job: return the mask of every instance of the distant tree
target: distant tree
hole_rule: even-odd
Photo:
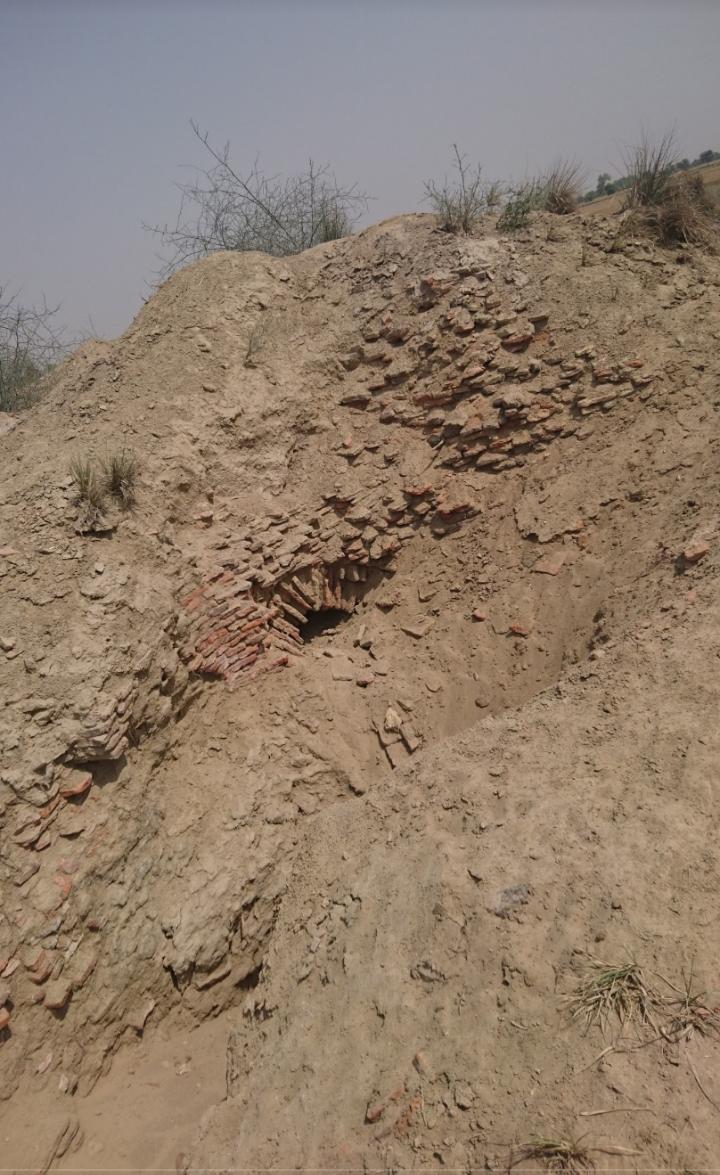
[[[701,165],[710,163],[719,157],[717,152],[709,149],[702,152],[699,156],[697,162]]]
[[[212,160],[207,170],[198,167],[193,181],[178,185],[181,194],[180,207],[174,226],[147,226],[171,252],[162,269],[162,276],[166,276],[181,265],[216,251],[260,251],[277,256],[299,253],[313,246],[348,234],[367,205],[369,197],[355,185],[341,186],[327,166],[318,164],[311,159],[303,173],[288,177],[265,175],[257,160],[249,171],[239,172],[232,163],[229,142],[218,150],[195,122],[191,122],[192,131]]]
[[[68,344],[56,323],[58,307],[51,308],[44,303],[39,307],[25,306],[17,293],[9,294],[6,288],[0,287],[0,411],[12,411],[25,407],[36,398],[38,384],[43,375],[68,352]]]

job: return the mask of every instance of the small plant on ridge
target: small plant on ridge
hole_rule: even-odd
[[[70,464],[70,473],[75,483],[78,501],[100,510],[103,500],[103,487],[95,469],[89,459],[77,458]]]
[[[107,491],[126,507],[131,506],[135,499],[135,485],[138,469],[137,461],[133,453],[124,450],[120,453],[112,455],[105,464],[104,468]]]
[[[456,180],[449,180],[447,175],[440,186],[432,180],[425,182],[425,197],[438,217],[441,230],[451,233],[469,234],[482,215],[499,202],[501,188],[497,183],[485,185],[482,179],[480,165],[472,169],[456,144],[452,144],[455,160],[453,166],[457,176]]]

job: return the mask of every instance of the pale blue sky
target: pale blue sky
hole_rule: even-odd
[[[600,170],[617,171],[623,147],[644,127],[652,134],[675,125],[682,153],[692,157],[707,147],[720,149],[720,0],[370,0],[0,0],[0,281],[23,287],[26,297],[63,301],[63,318],[72,329],[86,329],[90,318],[100,335],[114,335],[129,325],[154,275],[156,245],[140,225],[174,218],[181,165],[203,162],[187,121],[195,117],[219,142],[229,139],[241,168],[259,153],[268,172],[299,169],[308,156],[331,163],[339,179],[358,182],[374,195],[370,219],[421,207],[423,179],[446,171],[453,140],[483,164],[487,177],[523,176],[562,155],[578,157],[591,184]]]

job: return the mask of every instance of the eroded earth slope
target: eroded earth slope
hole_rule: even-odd
[[[717,746],[720,267],[715,257],[618,238],[614,222],[542,216],[516,238],[444,236],[427,216],[402,217],[292,259],[219,254],[173,276],[116,343],[87,345],[64,367],[39,407],[2,423],[0,498],[1,1093],[8,1164],[76,1166],[283,1167],[499,1167],[532,1136],[587,1137],[599,1167],[711,1166],[720,1151],[720,1046],[711,1032],[677,1034],[664,1009],[654,1041],[640,1023],[584,1030],[565,1005],[591,955],[618,965],[634,959],[669,1001],[692,969],[693,992],[718,988]],[[130,1051],[142,1062],[182,1035],[197,1072],[212,1054],[228,1080],[198,1080],[177,1123],[139,1122],[130,1152],[119,1075]],[[134,505],[78,503],[71,460],[102,461],[126,448],[138,456]],[[103,1095],[116,1110],[100,1120],[92,1108]],[[718,995],[701,998],[710,1024]]]

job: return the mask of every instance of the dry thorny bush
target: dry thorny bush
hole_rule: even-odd
[[[160,275],[163,279],[180,266],[217,251],[260,251],[276,256],[296,254],[314,246],[347,235],[367,207],[369,198],[356,184],[344,185],[339,183],[330,169],[310,159],[305,171],[293,176],[272,176],[265,173],[257,159],[249,170],[239,171],[233,163],[229,143],[218,149],[194,121],[191,129],[212,161],[207,169],[197,168],[193,180],[178,185],[181,196],[179,213],[174,225],[144,226],[159,237],[163,246],[171,249],[171,257],[163,263]]]
[[[483,181],[480,165],[472,169],[456,144],[453,144],[454,158],[453,167],[457,178],[449,179],[446,175],[441,183],[431,180],[425,182],[425,198],[438,217],[440,229],[447,232],[469,234],[483,215],[497,207],[502,198],[501,184]]]
[[[28,406],[37,398],[39,382],[52,366],[68,353],[69,346],[62,329],[57,326],[58,307],[50,307],[44,303],[39,307],[25,305],[18,294],[11,294],[0,285],[0,411],[15,411]]]

